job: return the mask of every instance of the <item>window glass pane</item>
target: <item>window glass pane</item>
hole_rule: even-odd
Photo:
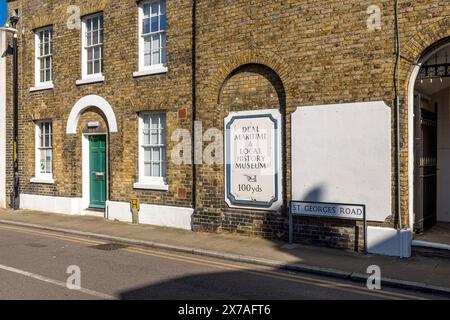
[[[144,174],[146,177],[150,177],[151,175],[151,165],[150,163],[146,163],[145,165],[144,163]]]
[[[143,18],[143,33],[145,34],[150,33],[150,20],[149,18],[145,18],[144,20]]]
[[[160,160],[160,149],[158,146],[157,148],[153,148],[151,156],[153,158],[151,158],[153,162],[159,162]]]
[[[94,50],[94,60],[100,59],[100,47],[95,47]]]
[[[99,31],[93,31],[93,35],[92,44],[95,45],[99,43]]]
[[[155,2],[151,4],[151,16],[159,15],[159,3],[157,2]]]
[[[92,61],[93,59],[93,54],[94,48],[88,48],[87,51],[87,59],[88,61]]]
[[[86,35],[86,44],[87,46],[91,46],[92,44],[92,34],[91,32],[87,32]]]
[[[100,28],[103,29],[104,28],[103,23],[103,16],[100,16],[99,18],[100,24]]]
[[[160,17],[160,30],[165,30],[166,28],[166,17],[167,16],[163,15],[161,16]]]
[[[166,13],[166,2],[165,0],[161,0],[160,3],[160,13],[161,15],[165,15]]]
[[[46,160],[45,162],[46,154],[45,148],[44,150],[40,150],[40,164],[39,162],[40,171],[41,173],[45,173],[45,168]]]
[[[143,8],[144,16],[147,17],[150,15],[150,8],[151,10],[150,4],[145,4]]]
[[[99,21],[98,17],[94,17],[93,19],[92,17],[93,29],[94,30],[98,30],[99,28]]]
[[[158,34],[154,35],[152,35],[151,44],[152,50],[158,50],[160,46],[160,35]]]
[[[144,162],[146,163],[150,163],[151,161],[151,149],[149,148],[144,148]]]
[[[149,53],[151,50],[151,37],[149,36],[144,38],[144,51],[145,53]]]
[[[47,149],[46,152],[46,173],[51,173],[52,171],[52,149]]]
[[[159,177],[161,176],[160,169],[160,163],[152,163],[152,176]]]
[[[161,62],[162,64],[166,64],[166,35],[167,34],[163,33],[161,35]]]
[[[51,79],[51,72],[48,68],[45,73],[45,80],[43,81],[50,81]]]
[[[92,19],[88,18],[90,19],[86,19],[86,29],[89,34],[92,30]]]
[[[158,16],[152,16],[151,19],[151,32],[158,32],[159,30],[159,21]]]

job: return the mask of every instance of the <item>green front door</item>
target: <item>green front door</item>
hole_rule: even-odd
[[[96,135],[90,137],[90,207],[92,208],[105,209],[106,193],[106,183],[107,179],[106,166],[106,136],[102,135]]]

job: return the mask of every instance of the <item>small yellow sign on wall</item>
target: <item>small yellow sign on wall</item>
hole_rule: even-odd
[[[132,210],[139,210],[140,208],[140,204],[138,199],[133,199],[130,201],[131,209]]]

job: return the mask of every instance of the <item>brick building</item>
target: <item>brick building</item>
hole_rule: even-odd
[[[448,122],[438,125],[438,144],[414,119],[414,111],[438,104],[448,111],[448,74],[429,73],[426,66],[448,66],[447,46],[450,35],[450,6],[447,0],[399,1],[397,17],[394,1],[332,0],[323,1],[283,0],[275,1],[229,0],[73,1],[9,0],[9,10],[19,10],[19,141],[20,203],[22,208],[73,214],[94,214],[110,219],[131,221],[130,199],[138,199],[140,203],[139,222],[210,232],[235,232],[271,238],[287,239],[289,232],[288,206],[291,200],[327,203],[363,203],[367,207],[369,252],[409,256],[412,232],[426,230],[437,222],[450,221],[445,195],[447,176],[445,138]],[[261,190],[270,201],[235,190],[236,171],[219,162],[204,161],[209,146],[224,140],[223,158],[230,154],[229,145],[234,146],[226,132],[273,125],[278,131],[268,139],[276,146],[268,154],[275,171],[264,176],[247,175],[250,190],[260,178],[271,182]],[[292,217],[293,241],[351,249],[361,248],[364,241],[361,221],[302,215]],[[11,57],[6,57],[6,94],[5,165],[11,169]],[[9,202],[13,174],[7,168],[5,182],[5,202]],[[436,161],[442,163],[439,173],[432,171],[433,180],[423,181],[423,171],[436,169]],[[427,123],[436,123],[435,115],[424,113]],[[396,47],[396,16],[400,51]],[[222,158],[216,148],[212,157]],[[415,147],[418,138],[424,143]]]

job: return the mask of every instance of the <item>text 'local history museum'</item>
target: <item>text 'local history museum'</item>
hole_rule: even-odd
[[[132,221],[131,202],[138,211],[138,223],[200,231],[235,233],[338,248],[405,257],[409,257],[413,245],[449,246],[450,218],[450,82],[450,3],[446,0],[381,1],[341,0],[312,1],[294,0],[278,1],[222,0],[216,1],[126,0],[74,1],[8,0],[8,12],[20,16],[16,31],[18,50],[18,141],[13,144],[13,58],[8,49],[14,39],[12,30],[0,32],[0,204],[6,208],[16,203],[23,209],[78,215],[97,215],[111,220]],[[18,152],[18,179],[15,187],[13,179],[14,147]]]

